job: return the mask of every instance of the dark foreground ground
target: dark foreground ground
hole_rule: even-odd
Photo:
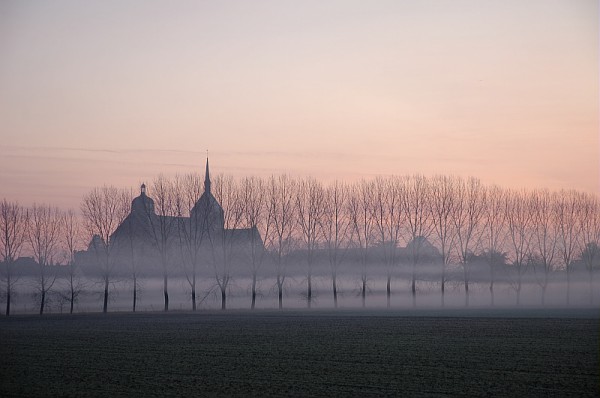
[[[0,319],[0,396],[203,396],[210,395],[233,396],[288,396],[293,395],[392,396],[598,396],[600,379],[599,360],[599,321],[595,310],[522,312],[514,317],[511,311],[471,311],[439,312],[269,312],[102,314],[66,316],[22,316]]]

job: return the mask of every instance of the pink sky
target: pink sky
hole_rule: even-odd
[[[325,1],[234,1],[230,2],[80,1],[26,2],[9,0],[0,3],[0,198],[78,208],[82,196],[93,187],[106,183],[131,188],[158,175],[202,170],[206,150],[210,149],[212,172],[239,176],[280,174],[311,175],[324,180],[369,178],[379,175],[415,173],[473,175],[487,182],[513,187],[573,188],[590,192],[600,191],[598,45],[598,1]]]

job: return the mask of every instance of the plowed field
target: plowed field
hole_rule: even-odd
[[[87,314],[71,316],[22,316],[0,319],[0,396],[212,396],[305,396],[309,395],[376,396],[598,396],[600,379],[599,362],[599,321],[592,316],[576,317],[529,316],[513,317],[501,313],[484,316],[467,312],[451,316],[432,314],[325,312],[226,312],[115,314]]]

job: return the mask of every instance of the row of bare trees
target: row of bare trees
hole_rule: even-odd
[[[20,275],[15,268],[15,262],[24,250],[34,259],[36,266],[36,293],[39,303],[39,313],[43,314],[47,304],[48,295],[56,280],[56,273],[51,269],[59,263],[68,269],[66,273],[69,287],[68,295],[64,298],[70,303],[71,314],[81,288],[75,269],[74,254],[80,243],[80,224],[78,218],[72,210],[64,212],[55,207],[35,204],[29,209],[25,208],[14,202],[9,202],[4,199],[0,204],[0,226],[2,235],[0,239],[0,256],[3,265],[1,276],[3,281],[4,295],[6,303],[6,315],[10,315],[11,307],[11,297]]]
[[[150,185],[148,194],[154,201],[152,212],[157,217],[146,217],[150,226],[145,233],[151,243],[146,250],[154,250],[163,271],[164,310],[169,310],[168,281],[173,268],[183,269],[190,287],[192,308],[196,309],[199,273],[210,271],[221,294],[222,308],[226,308],[227,292],[238,264],[251,272],[251,308],[256,304],[257,282],[266,261],[273,265],[279,308],[283,307],[284,289],[291,259],[302,261],[305,278],[307,307],[312,305],[315,258],[326,258],[329,266],[334,306],[338,301],[338,276],[348,262],[358,263],[360,271],[360,293],[363,305],[366,299],[370,266],[375,263],[385,265],[387,304],[391,300],[393,280],[402,261],[408,262],[413,306],[417,303],[418,270],[425,254],[432,244],[439,254],[435,259],[439,264],[438,284],[444,306],[449,270],[460,268],[467,306],[474,259],[485,258],[488,267],[490,300],[493,306],[498,265],[507,261],[513,271],[516,300],[520,302],[524,273],[533,271],[544,303],[551,274],[559,269],[566,276],[567,304],[571,299],[571,276],[575,260],[582,261],[589,274],[590,304],[593,300],[594,272],[600,257],[600,204],[597,196],[572,190],[553,192],[546,190],[519,191],[484,185],[475,178],[408,176],[381,177],[350,184],[343,182],[324,184],[312,178],[297,179],[284,175],[264,179],[252,177],[237,180],[225,175],[214,179],[212,192],[223,209],[223,233],[210,233],[209,220],[199,220],[192,210],[203,191],[201,175],[191,174],[173,178],[159,177]],[[112,187],[95,188],[82,201],[80,223],[73,212],[64,213],[42,205],[27,210],[14,203],[2,202],[2,239],[0,248],[6,271],[4,275],[8,314],[10,310],[10,294],[15,282],[10,267],[26,245],[40,266],[39,285],[42,313],[45,295],[55,281],[44,273],[44,266],[56,260],[58,247],[69,254],[66,263],[73,265],[73,254],[78,244],[76,237],[83,236],[97,254],[104,288],[103,310],[107,311],[110,283],[117,265],[110,236],[130,214],[132,193]],[[234,249],[239,228],[246,228],[252,243],[242,257]],[[132,240],[130,266],[134,289],[133,309],[141,264],[135,260]],[[201,248],[208,245],[214,249],[209,260],[201,256]]]

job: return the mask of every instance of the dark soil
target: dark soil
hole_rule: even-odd
[[[195,313],[93,314],[66,316],[20,316],[0,320],[0,396],[250,396],[421,396],[598,396],[600,379],[599,360],[599,320],[594,318],[461,316],[411,316],[386,314],[285,312],[199,312]]]

